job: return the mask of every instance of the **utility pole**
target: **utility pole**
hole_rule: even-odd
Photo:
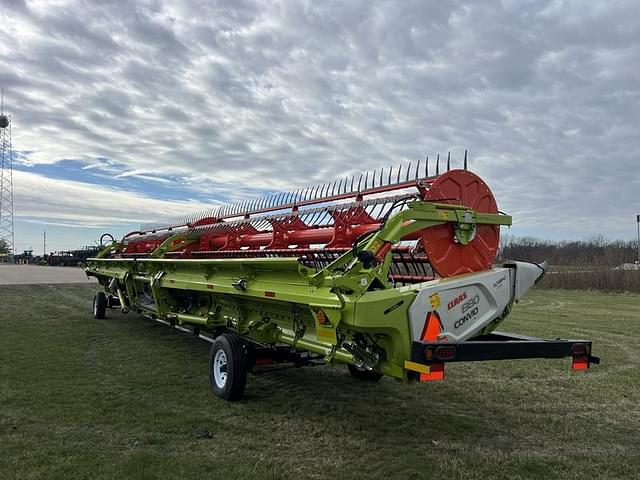
[[[46,228],[43,232],[43,257],[46,256]]]
[[[637,217],[637,263],[640,264],[640,214],[638,214]]]

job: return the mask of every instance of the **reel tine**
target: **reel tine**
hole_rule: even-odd
[[[437,156],[436,167],[436,176],[439,175],[439,155],[440,157],[439,153]]]
[[[314,225],[318,225],[320,218],[321,214],[322,216],[322,211],[319,211],[315,212],[312,220],[312,224]]]
[[[419,177],[419,169],[421,160],[419,159],[416,166],[415,175],[415,179],[416,181]]]
[[[354,186],[355,176],[354,174],[351,178],[350,190],[351,194],[354,190]]]
[[[316,193],[317,195],[317,190],[319,187],[319,185],[314,185],[316,186],[312,187],[310,200],[316,200],[317,198]]]
[[[401,174],[402,172],[402,164],[400,164],[399,167],[396,183],[400,183]]]
[[[393,170],[393,166],[390,166],[389,172],[387,185],[391,185],[392,179]]]
[[[335,188],[337,183],[337,179],[335,182],[334,180],[331,191],[331,196],[333,196],[335,192]]]
[[[337,194],[340,194],[341,193],[342,185],[342,180],[341,178],[338,184],[338,187]]]
[[[411,169],[411,163],[410,161],[407,169],[406,180],[404,181],[408,182],[409,180],[410,173]]]
[[[381,170],[379,178],[379,187],[382,187],[383,183],[384,166]]]
[[[425,177],[428,178],[429,176],[429,158],[427,154],[425,161]]]
[[[464,170],[467,170],[467,149],[465,149],[464,158]]]
[[[361,172],[360,174],[357,187],[358,192],[360,192],[361,188],[361,184],[363,175]]]
[[[365,183],[364,188],[365,190],[369,187],[367,185],[368,183],[368,179],[369,173],[367,170],[365,177]]]
[[[447,172],[450,171],[450,151],[448,152],[447,163]]]
[[[317,212],[312,213],[314,214],[306,214],[305,220],[304,220],[306,224],[310,226],[314,226],[315,224],[315,217],[317,216]]]
[[[326,197],[325,188],[327,185],[328,184],[323,184],[320,193],[320,197],[318,198],[324,198]]]

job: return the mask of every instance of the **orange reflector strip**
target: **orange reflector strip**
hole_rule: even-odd
[[[275,292],[269,291],[265,291],[264,295],[266,296],[264,297],[274,297],[276,296]]]
[[[573,359],[572,365],[572,369],[577,370],[588,369],[589,367],[589,360],[588,356],[574,356]]]
[[[207,288],[209,289],[213,289],[214,287],[215,286],[211,284],[207,284]]]
[[[444,380],[445,376],[444,367],[444,363],[433,363],[430,367],[430,373],[420,373],[420,382],[431,381],[435,381]]]

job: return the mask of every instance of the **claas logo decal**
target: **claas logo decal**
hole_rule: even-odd
[[[456,297],[448,303],[448,310],[450,310],[459,304],[467,298],[467,293],[463,292]]]

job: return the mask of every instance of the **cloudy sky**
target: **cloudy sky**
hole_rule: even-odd
[[[609,238],[635,239],[635,214],[640,212],[639,152],[640,148],[640,3],[636,1],[504,1],[500,2],[390,1],[297,2],[239,1],[128,1],[0,0],[0,84],[5,90],[5,109],[13,118],[16,249],[42,248],[42,229],[47,228],[50,250],[91,244],[103,230],[119,235],[143,222],[283,189],[296,188],[361,171],[450,152],[457,160],[468,147],[472,168],[491,185],[501,209],[515,216],[510,234],[557,239],[586,238],[601,234]]]

